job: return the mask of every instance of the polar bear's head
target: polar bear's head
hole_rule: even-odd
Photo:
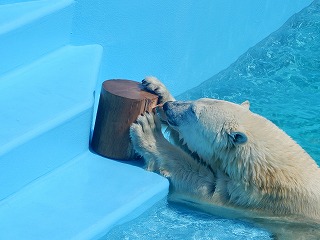
[[[236,147],[247,144],[250,139],[244,125],[248,119],[249,111],[249,102],[239,105],[224,101],[204,98],[196,101],[180,102],[181,101],[169,102],[166,103],[163,108],[166,114],[169,125],[175,129],[191,151],[196,152],[205,159],[210,159],[218,152],[233,151]]]
[[[301,159],[310,158],[299,145],[294,142],[290,137],[268,120],[254,113],[249,110],[249,102],[245,102],[241,105],[225,101],[212,99],[203,98],[196,101],[180,102],[181,101],[167,102],[163,107],[169,125],[177,131],[180,137],[191,151],[197,153],[203,160],[209,164],[216,165],[229,175],[239,179],[246,179],[252,181],[253,178],[259,181],[259,173],[264,170],[263,174],[272,175],[281,168],[286,165],[291,168]]]

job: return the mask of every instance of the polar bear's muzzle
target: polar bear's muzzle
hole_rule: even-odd
[[[163,105],[163,109],[166,115],[167,119],[167,121],[171,126],[176,127],[180,125],[184,122],[187,121],[188,117],[191,107],[191,102],[177,101],[168,101]]]

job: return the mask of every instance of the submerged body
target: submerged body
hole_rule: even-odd
[[[160,120],[152,114],[147,114],[138,118],[137,122],[131,126],[131,138],[136,152],[145,158],[149,170],[156,171],[169,178],[173,195],[177,199],[198,203],[201,208],[210,209],[220,215],[250,219],[258,218],[260,223],[280,237],[289,238],[288,234],[277,231],[277,226],[282,219],[293,224],[287,226],[294,226],[293,222],[301,222],[301,218],[307,224],[294,234],[296,240],[308,234],[308,239],[320,237],[320,232],[314,224],[320,223],[320,170],[316,163],[302,148],[280,129],[266,119],[250,111],[248,101],[240,105],[225,101],[210,99],[200,99],[196,101],[182,102],[175,101],[163,84],[154,77],[144,79],[143,83],[147,89],[158,94],[163,105],[162,119],[168,124],[171,133],[172,141],[166,140],[162,134]],[[273,221],[265,221],[265,219],[273,219]]]

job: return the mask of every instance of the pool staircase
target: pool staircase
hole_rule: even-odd
[[[115,225],[132,219],[166,196],[168,189],[168,182],[159,176],[134,166],[103,158],[89,151],[90,130],[92,122],[95,89],[102,53],[102,47],[98,45],[74,46],[70,45],[70,35],[72,31],[72,20],[75,3],[70,0],[42,0],[10,4],[0,5],[0,239],[42,239],[99,239]]]

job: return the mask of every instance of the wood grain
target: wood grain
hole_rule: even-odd
[[[129,80],[114,79],[105,81],[102,85],[99,102],[96,120],[92,139],[91,146],[92,150],[101,155],[109,158],[121,160],[127,160],[134,159],[135,155],[130,143],[129,130],[130,126],[137,118],[141,114],[147,111],[151,112],[153,108],[157,105],[158,97],[155,95],[144,90],[141,84],[137,82]]]

